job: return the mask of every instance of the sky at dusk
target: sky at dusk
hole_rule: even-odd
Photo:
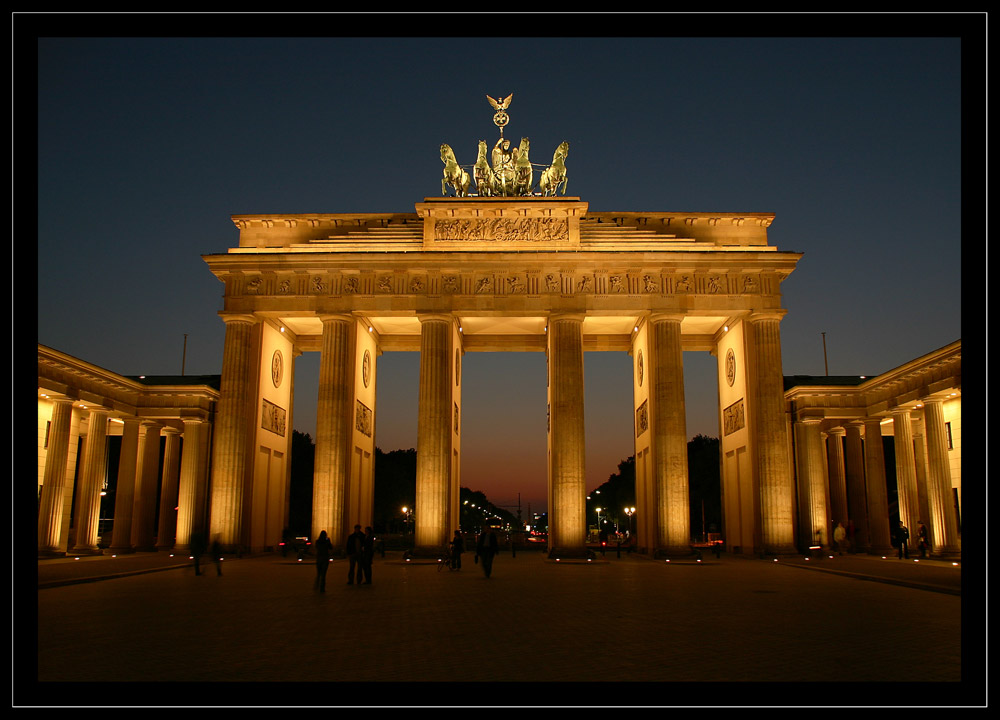
[[[31,108],[37,68],[37,150],[38,342],[120,374],[181,374],[220,374],[223,348],[222,287],[200,256],[225,252],[239,240],[230,215],[272,213],[414,212],[414,203],[440,194],[440,143],[451,144],[461,164],[474,162],[477,141],[498,137],[486,97],[513,94],[507,137],[531,137],[533,161],[568,140],[568,196],[579,197],[594,211],[774,212],[769,244],[804,255],[783,285],[782,358],[784,374],[824,374],[823,332],[830,375],[879,374],[961,338],[962,122],[979,122],[980,105],[962,106],[963,61],[972,94],[981,93],[981,58],[956,34],[965,27],[951,16],[919,18],[910,38],[886,19],[870,18],[872,37],[846,37],[859,27],[841,15],[830,19],[844,37],[753,37],[769,27],[747,34],[732,20],[732,37],[451,37],[324,37],[293,37],[311,24],[330,34],[362,17],[331,15],[312,18],[275,16],[264,26],[278,38],[233,37],[224,20],[202,17],[196,31],[167,16],[163,29],[147,18],[116,22],[117,37],[99,37],[94,16],[57,19],[52,33],[43,24],[14,63],[17,98]],[[462,485],[486,492],[494,504],[545,509],[545,359],[543,353],[466,353],[463,368]],[[600,484],[633,452],[630,357],[624,352],[585,354],[588,491]],[[418,353],[384,353],[379,359],[375,443],[384,451],[417,446]],[[684,357],[688,434],[718,435],[714,356],[688,352]],[[307,353],[297,360],[294,428],[314,436],[319,353]],[[444,16],[451,28],[469,27],[470,16]],[[538,16],[534,33],[556,27]],[[665,30],[672,16],[653,16]]]

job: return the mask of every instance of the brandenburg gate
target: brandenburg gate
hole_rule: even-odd
[[[315,448],[312,535],[325,529],[337,546],[356,525],[372,523],[378,357],[389,351],[420,351],[415,533],[415,552],[439,553],[458,527],[461,466],[463,358],[467,352],[525,351],[547,354],[549,553],[556,558],[586,555],[584,392],[584,352],[618,350],[632,358],[638,549],[661,556],[688,555],[690,541],[683,352],[711,352],[717,358],[726,542],[733,551],[776,553],[794,552],[795,494],[784,405],[780,339],[781,281],[792,272],[800,256],[768,245],[767,231],[775,216],[767,213],[593,212],[582,198],[565,195],[568,143],[561,144],[535,184],[527,137],[513,150],[502,136],[509,99],[494,104],[501,133],[490,163],[482,141],[476,166],[460,167],[450,146],[442,145],[442,195],[416,202],[412,213],[267,214],[233,216],[240,242],[226,253],[203,256],[212,273],[224,284],[224,358],[212,458],[210,527],[226,547],[256,550],[276,545],[282,528],[269,520],[268,504],[280,496],[289,458],[295,357],[304,352],[321,353]]]

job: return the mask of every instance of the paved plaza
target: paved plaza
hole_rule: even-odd
[[[399,552],[376,558],[371,585],[346,585],[347,561],[331,562],[325,594],[314,591],[315,564],[275,554],[224,560],[220,576],[209,562],[197,577],[187,560],[156,552],[129,557],[39,561],[38,618],[38,703],[133,704],[332,705],[585,705],[908,704],[908,698],[867,694],[846,697],[831,682],[873,688],[872,683],[918,683],[922,704],[949,704],[970,682],[963,673],[961,568],[942,561],[918,563],[858,556],[770,560],[707,555],[701,563],[658,561],[611,552],[593,562],[553,562],[537,551],[499,554],[489,580],[466,552],[461,572],[404,563]],[[49,683],[87,683],[89,696],[45,694]],[[237,693],[220,695],[201,681],[242,683]],[[176,692],[163,685],[136,698],[131,693],[151,683],[183,683]]]

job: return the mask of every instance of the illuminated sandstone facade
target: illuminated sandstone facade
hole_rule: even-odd
[[[724,449],[740,460],[725,467],[725,485],[759,488],[759,500],[733,505],[725,522],[739,530],[742,551],[788,552],[795,543],[795,498],[783,403],[779,326],[782,315],[780,285],[801,256],[768,246],[767,229],[774,216],[762,213],[594,213],[578,198],[440,198],[417,203],[413,214],[234,215],[240,242],[227,253],[203,257],[225,288],[222,315],[227,327],[212,474],[212,526],[231,546],[244,541],[252,548],[272,546],[278,538],[246,530],[269,471],[268,431],[252,419],[266,401],[291,424],[290,400],[264,371],[280,353],[290,380],[294,357],[303,352],[321,352],[312,533],[326,529],[336,540],[371,519],[377,359],[383,352],[406,350],[421,352],[416,513],[417,550],[438,551],[457,529],[460,474],[462,356],[476,351],[534,351],[548,354],[549,551],[564,556],[585,554],[583,353],[589,350],[623,350],[633,356],[637,473],[637,529],[642,550],[668,555],[689,553],[686,441],[682,352],[706,351],[731,360],[721,363],[720,424],[736,417],[739,427],[723,439]]]
[[[229,549],[260,551],[276,547],[287,521],[295,358],[304,351],[321,354],[313,501],[313,536],[325,529],[336,540],[372,518],[377,359],[384,351],[420,351],[416,548],[438,553],[457,528],[461,461],[462,360],[466,352],[527,351],[547,353],[550,551],[557,556],[585,555],[584,351],[623,350],[632,356],[636,476],[636,532],[640,551],[667,556],[689,553],[683,352],[710,352],[717,358],[724,542],[733,553],[782,553],[830,544],[836,522],[854,521],[857,550],[885,554],[890,546],[891,520],[899,516],[915,536],[918,519],[929,527],[934,554],[959,552],[961,485],[961,341],[871,378],[783,377],[780,343],[781,283],[801,257],[767,245],[767,214],[593,213],[578,199],[427,199],[410,214],[348,214],[233,217],[241,236],[237,248],[203,258],[225,287],[222,318],[226,325],[221,382],[216,378],[127,378],[39,344],[38,353],[38,555],[99,552],[97,509],[103,484],[112,473],[117,480],[113,530],[105,552],[186,549],[195,530],[218,536]],[[104,453],[110,436],[121,436],[118,467],[109,467]],[[894,483],[887,481],[883,437],[892,436]]]
[[[854,526],[857,550],[879,554],[891,553],[892,521],[899,520],[909,529],[911,553],[916,546],[916,531],[921,520],[928,528],[932,553],[948,555],[960,553],[961,465],[961,341],[955,342],[875,377],[786,377],[786,408],[794,444],[799,494],[799,536],[829,549],[837,522]],[[896,494],[891,502],[886,493],[886,462],[883,437],[892,437]]]

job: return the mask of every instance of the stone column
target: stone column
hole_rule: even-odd
[[[446,547],[449,516],[449,491],[451,476],[451,448],[453,407],[452,396],[452,362],[453,352],[452,317],[447,315],[428,315],[419,317],[421,325],[421,338],[418,413],[418,435],[416,469],[416,488],[414,521],[415,533],[415,552],[436,552]]]
[[[131,538],[137,470],[139,463],[140,431],[140,418],[133,416],[123,418],[123,429],[116,488],[114,518],[111,546],[107,549],[109,553],[120,554],[133,552]]]
[[[186,418],[183,421],[184,426],[178,485],[176,537],[175,549],[185,551],[189,549],[193,532],[204,532],[204,528],[195,523],[198,515],[199,488],[204,482],[204,445],[202,432],[208,425],[200,419]]]
[[[823,461],[823,452],[819,418],[803,418],[795,422],[795,429],[800,506],[799,510],[800,522],[800,542],[803,550],[815,545],[829,548],[830,537],[827,506],[827,487],[826,468]]]
[[[345,527],[345,494],[349,475],[351,435],[353,428],[350,403],[353,397],[353,372],[355,319],[349,315],[321,316],[323,328],[318,398],[312,508],[312,537],[316,537],[325,529],[336,551],[341,551],[348,536],[352,530]]]
[[[107,428],[110,413],[104,410],[90,410],[83,462],[78,486],[75,519],[75,543],[73,549],[74,554],[100,554],[98,533],[102,484],[106,470]]]
[[[912,424],[915,467],[917,492],[917,509],[915,515],[917,519],[926,523],[930,515],[928,503],[928,479],[927,475],[928,465],[927,448],[924,427],[924,413],[919,411],[911,415]]]
[[[582,333],[583,315],[558,315],[549,318],[547,329],[548,377],[549,391],[549,494],[552,500],[549,510],[549,549],[551,557],[583,557],[587,555],[586,548],[584,374]]]
[[[654,451],[654,483],[656,490],[657,545],[656,556],[682,556],[691,554],[690,543],[690,519],[686,424],[680,316],[654,315],[649,320],[650,421]]]
[[[887,486],[883,445],[881,430],[881,419],[877,417],[869,417],[864,420],[865,432],[864,450],[865,450],[870,553],[880,555],[889,554],[892,550],[888,511]]]
[[[831,527],[835,528],[841,522],[847,530],[849,516],[848,509],[845,464],[843,443],[846,432],[843,427],[833,427],[827,433],[827,455],[830,501],[830,517]]]
[[[164,431],[166,441],[165,445],[159,507],[159,515],[156,547],[159,551],[174,548],[177,525],[178,498],[180,435],[176,429],[165,426]]]
[[[927,442],[928,466],[927,478],[929,517],[928,527],[930,536],[932,554],[948,554],[960,552],[957,522],[954,505],[950,467],[947,451],[947,441],[942,400],[932,398],[924,400],[924,417]]]
[[[256,417],[251,405],[255,401],[257,380],[252,371],[254,360],[252,349],[254,327],[257,321],[253,315],[222,315],[226,329],[220,391],[212,453],[210,532],[213,537],[217,535],[224,551],[231,552],[239,547],[242,540],[243,501],[246,480],[248,446],[252,426]]]
[[[43,484],[38,517],[38,554],[43,555],[65,554],[60,548],[60,540],[66,481],[66,470],[69,451],[70,429],[72,414],[72,401],[67,399],[53,400],[43,475]]]
[[[155,509],[159,467],[159,438],[161,427],[157,422],[143,421],[141,425],[141,453],[138,466],[134,500],[133,519],[131,531],[131,543],[136,551],[155,551],[153,536],[155,520]]]
[[[760,552],[765,553],[786,554],[795,552],[794,541],[794,495],[787,448],[787,434],[784,411],[784,395],[779,324],[784,311],[751,313],[745,324],[747,349],[749,412],[752,418],[751,436],[755,449],[755,472],[761,508],[760,529]]]
[[[851,548],[851,552],[866,550],[869,545],[868,520],[864,467],[864,451],[861,431],[864,423],[853,421],[846,424],[846,450],[845,467],[849,517],[854,526],[854,538]]]
[[[892,412],[898,501],[900,521],[910,530],[909,548],[914,547],[914,536],[918,517],[918,501],[916,471],[912,427],[912,421],[909,410],[904,408],[898,408]]]

